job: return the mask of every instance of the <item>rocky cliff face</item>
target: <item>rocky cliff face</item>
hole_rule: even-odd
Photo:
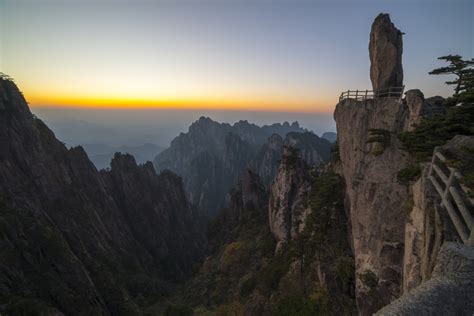
[[[183,177],[186,189],[192,202],[204,213],[214,216],[220,208],[224,206],[225,195],[232,187],[236,185],[239,177],[245,168],[250,167],[260,175],[265,185],[269,185],[276,172],[281,154],[283,143],[282,137],[286,137],[285,141],[303,149],[310,164],[317,164],[328,159],[330,143],[313,134],[308,133],[296,123],[291,124],[287,123],[260,127],[245,121],[239,121],[233,125],[217,123],[208,118],[201,117],[198,121],[192,124],[188,133],[183,133],[172,141],[170,148],[159,154],[155,160],[155,165],[158,170],[169,169]]]
[[[321,138],[316,135],[312,133],[293,133],[288,133],[284,141],[284,145],[296,148],[300,151],[300,157],[310,166],[316,166],[322,164],[330,160],[330,154],[331,146],[330,142],[323,138]]]
[[[281,158],[283,151],[283,139],[279,134],[274,134],[268,138],[267,143],[261,146],[257,153],[253,162],[253,167],[260,176],[264,184],[268,187],[271,183],[277,172],[278,167],[280,163]]]
[[[443,221],[433,216],[436,206],[433,199],[433,188],[425,177],[421,177],[419,181],[412,186],[400,183],[397,176],[400,171],[417,163],[402,149],[398,136],[402,132],[412,130],[421,119],[443,112],[441,107],[427,98],[418,90],[409,90],[402,101],[386,98],[365,101],[345,100],[338,104],[335,111],[335,119],[337,124],[339,153],[341,161],[341,173],[345,178],[347,189],[347,204],[350,210],[353,246],[356,260],[358,306],[361,314],[369,315],[407,291],[419,285],[421,281],[428,279],[433,268],[436,250],[441,246],[440,226]]]
[[[399,296],[402,282],[402,267],[404,248],[406,211],[404,205],[410,198],[408,188],[397,181],[397,173],[408,165],[409,159],[401,149],[397,134],[408,129],[410,124],[414,123],[419,112],[411,96],[414,92],[408,92],[406,101],[401,103],[393,99],[368,100],[364,101],[344,100],[337,105],[335,112],[340,157],[342,164],[342,173],[346,181],[352,227],[352,237],[356,263],[358,304],[361,314],[369,315]]]
[[[311,174],[296,149],[286,148],[269,199],[264,187],[256,174],[248,169],[244,172],[238,186],[229,192],[226,207],[217,216],[211,225],[209,233],[210,253],[197,275],[187,284],[185,294],[179,298],[191,306],[200,306],[201,312],[215,312],[219,314],[256,315],[311,315],[315,314],[336,315],[355,313],[354,285],[354,267],[352,254],[348,241],[348,223],[343,204],[344,187],[340,177],[331,173]],[[278,242],[279,251],[275,251]],[[277,207],[271,205],[276,202]]]
[[[437,253],[450,231],[448,222],[439,211],[439,202],[427,176],[428,168],[426,162],[422,167],[423,171],[415,184],[403,180],[404,175],[419,171],[420,154],[413,155],[401,149],[404,132],[414,131],[422,119],[445,113],[442,97],[425,98],[420,90],[411,90],[406,92],[404,100],[381,96],[377,98],[360,101],[349,99],[342,100],[337,106],[334,115],[337,126],[337,139],[340,161],[337,165],[337,170],[344,177],[346,185],[346,205],[349,210],[356,269],[356,294],[359,314],[370,315],[400,296],[409,292],[431,277]],[[369,49],[371,64],[370,73],[374,91],[402,85],[403,73],[401,64],[402,46],[402,33],[392,24],[388,15],[382,13],[375,20],[372,26]],[[432,148],[425,144],[411,144],[411,149],[421,147],[431,155]],[[433,141],[438,143],[445,135]]]
[[[415,315],[419,314],[438,315],[470,315],[474,309],[474,284],[473,280],[474,270],[474,248],[457,243],[445,242],[441,248],[436,260],[436,265],[429,281],[426,282],[406,295],[379,311],[376,315]]]
[[[171,173],[156,174],[151,165],[137,166],[132,156],[118,155],[113,159],[111,172],[98,172],[81,147],[67,149],[42,122],[31,114],[22,95],[13,82],[3,79],[0,82],[0,209],[0,258],[0,309],[2,314],[20,314],[28,310],[40,310],[47,313],[121,315],[139,314],[150,298],[166,293],[169,282],[177,281],[190,273],[192,266],[202,258],[205,242],[199,218],[188,203],[180,179]]]
[[[436,215],[439,205],[436,201],[436,194],[427,176],[429,167],[426,164],[421,176],[411,187],[411,196],[406,204],[408,215],[405,226],[404,254],[403,261],[403,276],[402,293],[407,293],[429,278],[434,265],[434,261],[441,245],[442,241],[442,220]]]
[[[304,200],[310,190],[310,178],[308,169],[304,161],[298,157],[298,153],[296,149],[292,147],[284,147],[282,159],[276,176],[271,187],[268,214],[270,229],[277,241],[277,245],[276,252],[281,251],[282,247],[290,241],[303,229],[306,217],[309,211],[308,207],[304,202]]]
[[[403,52],[402,39],[402,32],[395,27],[388,14],[379,14],[376,18],[372,25],[370,36],[369,50],[371,63],[370,76],[372,82],[373,90],[378,91],[394,87],[401,87],[403,83],[402,52]]]

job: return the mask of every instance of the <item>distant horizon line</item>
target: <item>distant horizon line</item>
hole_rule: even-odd
[[[300,108],[293,109],[275,108],[257,108],[250,105],[243,107],[226,107],[204,106],[196,106],[150,105],[145,106],[137,105],[105,105],[105,106],[90,104],[83,105],[71,104],[40,104],[27,102],[30,108],[38,109],[59,110],[88,110],[111,111],[192,111],[206,111],[229,112],[246,112],[269,113],[284,113],[307,114],[316,114],[326,115],[333,114],[334,109],[326,111],[322,110],[308,110]]]

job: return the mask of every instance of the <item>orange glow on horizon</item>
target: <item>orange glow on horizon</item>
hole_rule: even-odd
[[[175,99],[149,99],[127,98],[84,97],[57,97],[27,96],[26,98],[31,107],[83,108],[86,109],[165,109],[188,110],[232,110],[251,111],[274,112],[322,113],[331,113],[335,107],[327,105],[336,103],[330,100],[318,101],[312,101],[298,100],[286,101],[230,98],[224,99],[191,98]]]

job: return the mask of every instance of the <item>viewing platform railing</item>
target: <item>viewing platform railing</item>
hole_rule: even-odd
[[[400,100],[402,98],[404,90],[404,86],[399,87],[390,87],[390,88],[377,91],[369,90],[349,90],[342,92],[340,96],[339,101],[346,99],[353,99],[359,101],[370,99],[389,98],[395,98]]]
[[[446,164],[447,159],[439,150],[439,148],[435,148],[429,172],[429,179],[434,186],[441,200],[441,205],[447,212],[459,236],[464,244],[474,246],[474,223],[473,214],[474,200],[468,194],[469,190],[459,181],[463,178],[460,172],[454,168],[450,167]]]

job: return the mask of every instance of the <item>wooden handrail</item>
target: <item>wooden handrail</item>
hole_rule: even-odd
[[[400,87],[389,87],[389,88],[376,91],[372,90],[349,90],[342,92],[340,96],[339,101],[346,99],[365,100],[369,99],[390,98],[398,98],[400,101],[403,95],[404,85]]]
[[[462,178],[462,174],[456,169],[446,165],[447,158],[440,152],[438,147],[436,147],[433,154],[428,177],[436,190],[441,200],[441,204],[448,214],[459,236],[464,244],[474,246],[474,218],[472,214],[474,205],[473,201],[468,195],[468,190],[459,182]],[[445,173],[440,166],[444,166],[445,170],[449,170],[449,175]],[[438,178],[444,186],[444,189],[438,180]],[[462,190],[457,190],[459,186]]]

